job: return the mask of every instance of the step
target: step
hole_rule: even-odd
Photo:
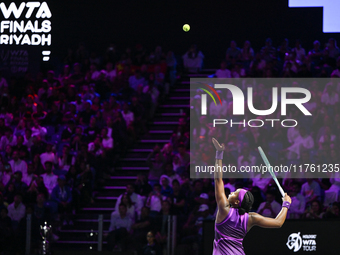
[[[196,89],[182,88],[177,88],[173,91],[176,92],[185,92],[196,91]]]
[[[135,180],[138,178],[135,176],[111,176],[110,179],[113,180]],[[140,158],[140,159],[145,161],[145,160],[144,158]],[[126,159],[128,159],[127,157]],[[123,160],[125,160],[124,158]]]
[[[181,117],[182,116],[157,116],[154,121],[160,122],[164,121],[177,122],[178,122]]]
[[[153,151],[153,149],[130,149],[127,151],[132,152],[148,152],[149,153]]]
[[[190,97],[183,97],[185,96],[181,97],[176,97],[178,96],[174,97],[169,97],[170,100],[190,100]]]
[[[153,131],[155,130],[158,131],[156,130],[161,131],[166,130],[168,131],[172,129],[173,130],[177,130],[177,125],[151,125],[149,128],[150,132],[151,130]]]
[[[110,190],[125,190],[126,188],[126,186],[104,186],[103,189]]]

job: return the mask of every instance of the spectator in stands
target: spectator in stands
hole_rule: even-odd
[[[12,129],[9,127],[8,126],[4,132],[4,136],[1,137],[0,144],[0,149],[4,151],[7,145],[15,146],[17,143],[17,138],[13,133]]]
[[[300,188],[298,183],[297,182],[293,182],[290,189],[289,195],[292,199],[291,207],[290,208],[287,218],[292,219],[299,219],[301,218],[303,213],[304,213],[306,204],[304,196],[300,193]]]
[[[14,202],[9,205],[8,208],[8,215],[11,219],[12,223],[12,227],[15,229],[17,228],[21,219],[24,218],[26,210],[26,208],[24,204],[22,202],[22,195],[20,194],[18,194],[14,196]]]
[[[27,174],[23,175],[22,181],[23,181],[29,188],[32,182],[33,181],[37,179],[37,175],[35,173],[34,165],[31,163],[30,162],[27,166]]]
[[[308,204],[315,200],[320,199],[321,193],[320,184],[313,179],[312,178],[308,178],[306,182],[302,185],[301,189],[301,193],[304,197],[306,202],[306,204]]]
[[[141,212],[141,208],[143,207],[143,201],[141,197],[141,196],[136,193],[135,192],[135,188],[133,184],[128,184],[126,187],[126,193],[130,196],[132,203],[135,207],[135,209],[139,220]],[[119,207],[118,207],[121,203],[122,202],[122,198],[124,194],[123,194],[119,196],[117,200],[115,210],[118,211],[119,209]]]
[[[287,157],[287,159],[291,160],[292,159],[299,159],[301,154],[303,150],[308,150],[313,148],[314,146],[314,141],[312,137],[308,134],[307,134],[306,130],[302,125],[299,129],[299,136],[295,139],[293,144],[285,150],[288,152]]]
[[[13,172],[12,171],[11,165],[7,163],[4,163],[2,175],[1,173],[1,179],[0,186],[1,188],[1,184],[5,187],[8,183],[11,177]]]
[[[161,194],[161,189],[162,189],[161,185],[156,183],[153,187],[153,191],[151,192],[150,193],[145,203],[148,208],[150,208],[150,217],[154,218],[159,213],[161,209],[161,205],[163,198]]]
[[[265,42],[265,46],[261,48],[260,53],[263,59],[267,62],[269,62],[276,58],[276,50],[272,45],[272,40],[269,38],[267,38]]]
[[[14,130],[14,135],[16,136],[20,135],[24,136],[25,135],[26,125],[25,119],[21,119],[18,124],[16,128]]]
[[[66,176],[62,175],[58,177],[58,183],[53,189],[51,195],[51,200],[56,202],[57,204],[58,202],[58,211],[60,215],[60,218],[63,223],[64,226],[68,224],[73,225],[72,219],[70,218],[72,211],[72,193],[70,187],[66,185]]]
[[[137,86],[141,84],[145,85],[145,80],[141,75],[141,74],[140,70],[136,70],[134,75],[130,76],[128,81],[129,83],[129,85],[132,89],[137,90]]]
[[[296,58],[295,59],[297,62],[298,64],[299,62],[300,66],[305,57],[306,53],[304,48],[302,48],[301,43],[301,41],[300,40],[296,40],[295,48],[292,49],[292,52],[295,53]]]
[[[230,46],[227,50],[226,53],[226,60],[228,63],[229,64],[234,64],[238,61],[241,60],[242,54],[241,56],[241,51],[237,46],[236,42],[235,41],[231,41]]]
[[[125,250],[126,243],[125,243],[128,236],[128,234],[131,228],[132,222],[131,218],[127,215],[127,209],[125,204],[120,204],[118,208],[119,213],[118,215],[114,213],[111,214],[111,218],[108,237],[107,236],[108,250],[111,251],[115,249],[121,250]]]
[[[149,216],[150,209],[148,207],[144,206],[141,211],[141,219],[136,221],[131,227],[132,233],[130,237],[131,242],[133,242],[133,247],[135,247],[135,250],[139,250],[144,242],[145,238],[145,236],[152,227],[152,221]]]
[[[94,141],[96,137],[100,132],[100,131],[96,124],[96,117],[94,116],[92,116],[90,120],[89,126],[85,129],[84,133],[87,135],[88,139],[88,141]]]
[[[337,92],[336,94],[336,89],[334,85],[332,84],[327,84],[321,98],[321,102],[325,105],[330,106],[328,105],[333,106],[339,102],[339,98]]]
[[[135,221],[135,216],[136,212],[135,207],[132,202],[130,196],[126,193],[122,194],[121,203],[125,205],[127,209],[127,217],[128,215],[131,219],[132,221],[132,225]],[[118,209],[113,212],[118,215],[119,215],[119,208],[120,207],[116,206]]]
[[[32,181],[28,190],[26,194],[25,199],[27,204],[33,204],[37,201],[37,197],[39,194],[43,194],[45,198],[49,198],[49,193],[44,183],[44,181],[42,176],[37,176],[37,178],[33,181]]]
[[[257,213],[258,213],[266,217],[275,218],[280,211],[281,209],[281,205],[277,202],[275,200],[275,195],[273,192],[269,191],[266,194],[266,201],[260,204],[259,209],[258,207]]]
[[[48,143],[46,146],[46,151],[40,155],[41,160],[41,164],[44,166],[47,161],[53,162],[53,164],[57,164],[58,163],[58,159],[56,153],[56,146],[51,143]]]
[[[31,129],[26,128],[24,138],[24,143],[23,143],[26,147],[27,145],[28,150],[30,150],[33,145],[33,140],[32,133]]]
[[[75,164],[75,157],[72,155],[70,155],[70,146],[68,145],[64,145],[63,148],[62,152],[62,156],[59,157],[58,162],[59,169],[67,171],[69,170],[70,166]]]
[[[251,43],[249,41],[245,41],[244,44],[243,48],[241,50],[241,59],[243,63],[245,68],[248,67],[251,61],[254,57],[254,51],[252,47],[251,48]]]
[[[168,226],[168,218],[171,214],[171,206],[169,201],[167,200],[163,200],[162,203],[162,208],[160,212],[155,219],[155,224],[157,233],[156,234],[156,239],[160,245],[162,245],[166,244],[167,240],[167,236],[168,232],[167,230]]]
[[[8,191],[9,186],[13,184],[14,186],[14,193],[26,194],[25,193],[28,188],[27,184],[22,181],[22,174],[19,170],[18,172],[15,172],[11,177],[6,186],[6,191]]]
[[[160,149],[158,145],[156,145],[153,150],[148,156],[146,161],[149,166],[150,170],[149,169],[149,174],[148,178],[151,185],[158,182],[160,177],[163,173],[164,169],[165,159],[163,155],[160,151]],[[155,161],[151,163],[151,159],[153,155],[155,157]]]
[[[242,154],[238,157],[237,162],[237,169],[240,169],[242,165],[243,166],[252,166],[256,164],[256,157],[250,154],[250,149],[248,145],[246,144],[244,144],[242,150]]]
[[[135,183],[136,193],[140,195],[146,199],[152,190],[152,188],[150,184],[149,185],[147,177],[145,174],[141,174],[141,173],[137,175],[137,178]]]
[[[191,46],[187,52],[182,56],[184,68],[189,72],[196,73],[200,71],[203,65],[203,61],[204,57],[203,53],[199,50],[198,50],[196,45],[191,45]]]
[[[308,219],[322,219],[325,213],[324,214],[323,209],[320,201],[318,200],[313,200],[309,206],[308,206],[303,215],[303,218]]]
[[[160,178],[160,183],[162,187],[161,192],[162,195],[166,197],[170,197],[172,195],[173,191],[172,187],[168,184],[170,184],[170,180],[168,176],[166,175],[162,175]]]
[[[53,126],[57,127],[56,126],[61,124],[63,119],[63,115],[61,111],[59,111],[58,106],[55,102],[53,105],[52,103],[52,107],[51,111],[48,112],[45,119],[44,120],[44,124]]]
[[[67,128],[63,130],[61,137],[61,140],[64,142],[68,142],[72,139],[71,138],[75,133],[75,124],[74,120],[69,120],[68,123]]]
[[[12,156],[12,160],[11,160],[8,162],[11,166],[11,168],[13,172],[14,173],[18,171],[23,172],[21,173],[26,174],[27,172],[27,163],[19,158],[19,152],[17,151],[13,151]]]
[[[44,141],[45,139],[45,137],[47,133],[47,129],[46,128],[41,126],[39,120],[34,120],[33,123],[33,127],[31,128],[32,132],[32,136],[37,136],[39,135]]]
[[[147,245],[144,246],[141,251],[141,254],[146,255],[160,255],[162,254],[162,250],[161,246],[157,243],[156,238],[156,233],[153,231],[149,231],[146,236],[147,238]]]
[[[187,166],[187,165],[190,161],[190,153],[186,151],[186,147],[185,147],[184,143],[180,143],[178,146],[177,151],[178,149],[178,153],[176,154],[179,158],[181,166]]]
[[[43,180],[45,185],[48,190],[49,194],[51,194],[53,189],[57,184],[58,178],[59,177],[52,172],[53,163],[51,161],[47,161],[44,163],[45,167],[45,173],[40,176],[44,179]]]
[[[86,100],[84,104],[85,109],[79,113],[79,123],[82,125],[88,125],[92,116],[96,114],[95,113],[91,108],[92,102],[90,100]]]
[[[324,218],[329,219],[339,219],[340,217],[339,208],[340,206],[338,202],[334,202],[330,207],[328,207],[327,211],[324,215]]]

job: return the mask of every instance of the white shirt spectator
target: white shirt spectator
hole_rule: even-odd
[[[26,136],[24,136],[24,141],[23,145],[27,146],[28,150],[30,151],[31,146],[32,148],[33,142],[33,137],[31,136],[28,140]]]
[[[135,206],[133,205],[129,208],[127,208],[127,216],[129,216],[134,224],[135,221],[135,212],[136,214]],[[119,205],[118,207],[112,214],[120,215],[119,214]]]
[[[321,191],[320,185],[314,180],[313,179],[310,185],[308,182],[307,182],[302,185],[301,189],[301,193],[304,197],[307,203],[312,197],[316,196],[320,197]]]
[[[150,93],[153,103],[154,104],[156,104],[160,93],[159,92],[157,88],[155,87],[153,87]],[[149,89],[149,86],[145,86],[143,89],[143,93],[148,93]]]
[[[220,70],[217,70],[215,74],[217,78],[231,78],[231,74],[230,70],[226,69],[222,70],[223,69],[218,69]]]
[[[9,138],[6,137],[8,136],[2,136],[0,142],[1,146],[1,150],[3,150],[4,151],[7,145],[16,146],[17,144],[17,137],[14,135],[13,135]]]
[[[88,144],[88,152],[93,152],[95,150],[95,146],[94,142],[92,142]],[[102,148],[98,149],[100,150],[97,150],[95,155],[97,156],[102,154],[103,152]]]
[[[43,167],[45,166],[45,162],[49,161],[53,163],[54,164],[58,163],[57,162],[57,159],[55,154],[52,152],[47,152],[43,153],[40,155],[41,163],[43,166]]]
[[[14,173],[18,171],[22,172],[23,175],[27,174],[27,163],[24,161],[20,159],[19,159],[16,161],[14,161],[13,159],[8,162],[11,166],[13,174]]]
[[[33,174],[27,174],[23,175],[22,182],[26,183],[29,188],[30,186],[30,185],[33,179],[36,175],[32,173]]]
[[[266,217],[275,218],[277,215],[281,210],[281,204],[280,204],[274,200],[275,201],[271,202],[271,206],[274,212],[274,216],[273,217],[272,213],[270,209],[264,209],[262,215],[262,216]],[[257,213],[259,213],[260,212],[262,208],[264,208],[267,202],[262,202],[259,207]]]
[[[143,201],[142,197],[138,194],[134,192],[135,193],[132,193],[130,197],[132,202],[133,204],[134,202],[135,209],[137,213],[138,217],[140,216],[142,207],[143,207]],[[121,202],[121,201],[123,194],[119,196],[116,202],[115,211],[118,211],[119,209],[119,205]]]
[[[72,156],[72,159],[69,165],[67,162],[67,158],[62,158],[61,156],[58,160],[59,169],[61,169],[67,171],[69,170],[70,166],[75,164],[75,160],[76,161],[74,156]]]
[[[131,218],[127,215],[122,219],[120,215],[113,212],[111,215],[111,221],[109,229],[110,232],[117,229],[122,228],[126,228],[128,232],[129,232],[131,228],[132,222]]]
[[[302,196],[299,192],[296,196],[292,197],[291,198],[292,202],[289,210],[288,211],[287,218],[290,219],[300,219],[302,214],[303,214],[305,209],[306,203],[304,196]]]
[[[11,171],[10,173],[4,172],[0,172],[0,183],[1,183],[5,186],[7,185],[11,177],[11,173],[12,175]]]
[[[155,195],[152,195],[150,201],[150,211],[155,211],[160,212],[161,210],[161,201],[159,197]]]
[[[298,138],[300,134],[299,135],[299,131],[297,127],[289,127],[287,132],[287,136],[288,140],[290,143],[294,143],[296,139],[297,138]]]
[[[314,142],[313,138],[309,135],[306,135],[303,137],[299,135],[299,137],[297,137],[294,143],[294,144],[287,148],[287,150],[295,153],[296,154],[298,159],[300,158],[300,150],[302,146],[306,149],[312,149],[314,146]]]
[[[14,203],[13,201],[13,203],[9,205],[7,209],[8,209],[8,215],[11,219],[13,221],[20,221],[25,216],[26,208],[24,204],[22,203],[20,203],[16,208]]]
[[[321,97],[321,102],[327,105],[333,105],[339,102],[338,94],[337,93],[333,93],[330,95],[327,93],[323,93]]]
[[[58,176],[52,173],[48,174],[49,173],[45,173],[41,175],[43,179],[45,185],[50,195],[53,189],[57,184],[58,182],[57,183],[58,179]]]
[[[134,113],[130,111],[129,111],[126,113],[123,112],[125,111],[121,111],[121,113],[126,123],[127,128],[134,120]]]
[[[300,61],[300,63],[303,59],[303,58],[306,54],[305,50],[304,48],[296,49],[298,48],[293,48],[292,51],[296,53],[296,60]]]
[[[104,138],[102,140],[102,144],[104,148],[111,148],[112,150],[113,146],[113,138],[109,137]]]
[[[44,139],[47,133],[47,129],[45,127],[41,127],[41,126],[39,127],[33,127],[31,128],[32,132],[32,136],[36,136],[40,135],[42,139]]]

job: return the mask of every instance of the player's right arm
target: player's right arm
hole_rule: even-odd
[[[229,203],[227,198],[225,194],[224,185],[224,183],[222,177],[223,173],[220,171],[215,171],[218,169],[222,169],[222,160],[220,159],[216,159],[215,164],[214,180],[215,184],[215,197],[217,205],[219,210],[225,209],[226,207]],[[225,148],[224,144],[220,145],[218,141],[214,138],[212,138],[213,143],[215,147],[215,149],[220,151],[225,149]]]
[[[281,211],[279,213],[276,217],[275,219],[271,218],[265,217],[259,214],[251,212],[249,215],[247,230],[249,231],[253,226],[258,226],[264,228],[281,228],[285,220],[287,215],[288,209],[287,207],[282,207]],[[285,198],[284,196],[283,201],[287,201],[291,204],[291,199],[285,192]]]

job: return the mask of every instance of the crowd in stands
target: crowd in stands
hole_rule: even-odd
[[[35,78],[28,73],[21,79],[5,79],[0,74],[0,211],[0,248],[5,252],[16,252],[24,246],[10,240],[24,240],[26,214],[33,214],[32,241],[37,246],[39,242],[39,226],[47,220],[56,226],[73,225],[74,214],[83,206],[93,204],[93,191],[112,175],[115,162],[148,128],[147,121],[153,117],[159,101],[167,95],[175,80],[177,61],[172,51],[164,53],[159,46],[149,52],[140,44],[119,53],[113,44],[109,45],[104,56],[99,57],[94,53],[89,53],[84,44],[80,44],[77,50],[69,49],[64,59],[62,69],[40,73]],[[273,165],[293,160],[300,163],[308,162],[336,164],[340,151],[337,134],[340,130],[340,117],[338,96],[340,85],[334,81],[323,85],[314,81],[309,88],[313,98],[306,107],[314,116],[295,128],[285,129],[276,124],[273,129],[214,127],[208,125],[209,119],[200,115],[200,91],[190,102],[190,108],[180,117],[178,126],[163,147],[156,146],[146,159],[150,169],[148,175],[139,174],[136,183],[127,185],[126,192],[118,198],[111,220],[107,241],[109,250],[130,248],[132,243],[145,254],[160,254],[167,241],[167,215],[178,215],[177,243],[199,253],[202,237],[202,221],[213,219],[216,212],[213,179],[190,179],[190,170],[193,165],[211,165],[215,158],[212,152],[211,136],[227,144],[224,163],[239,166],[257,164],[259,160],[254,153],[259,144],[266,151],[275,144],[270,159]],[[307,52],[299,39],[291,49],[286,38],[277,49],[268,38],[263,48],[255,51],[248,40],[241,49],[232,41],[215,76],[221,78],[264,77],[340,77],[340,51],[334,39],[330,39],[324,48],[317,40]],[[338,193],[340,189],[340,179],[335,176],[321,179],[299,179],[283,178],[283,185],[293,200],[288,219],[304,219],[339,218]],[[252,210],[269,217],[275,217],[280,207],[281,199],[271,179],[252,178],[234,179],[225,179],[225,190],[227,195],[240,187],[248,187],[256,198]],[[200,72],[205,55],[194,45],[183,56],[183,67],[190,72]],[[223,103],[221,107],[210,104],[208,110],[212,116],[231,116],[232,104],[230,94],[221,92]],[[268,109],[271,89],[259,84],[255,89],[254,104],[256,109]],[[288,118],[300,118],[300,112],[293,108],[288,108]],[[190,128],[191,117],[201,124],[199,128]],[[253,117],[250,113],[246,113],[247,120]]]

